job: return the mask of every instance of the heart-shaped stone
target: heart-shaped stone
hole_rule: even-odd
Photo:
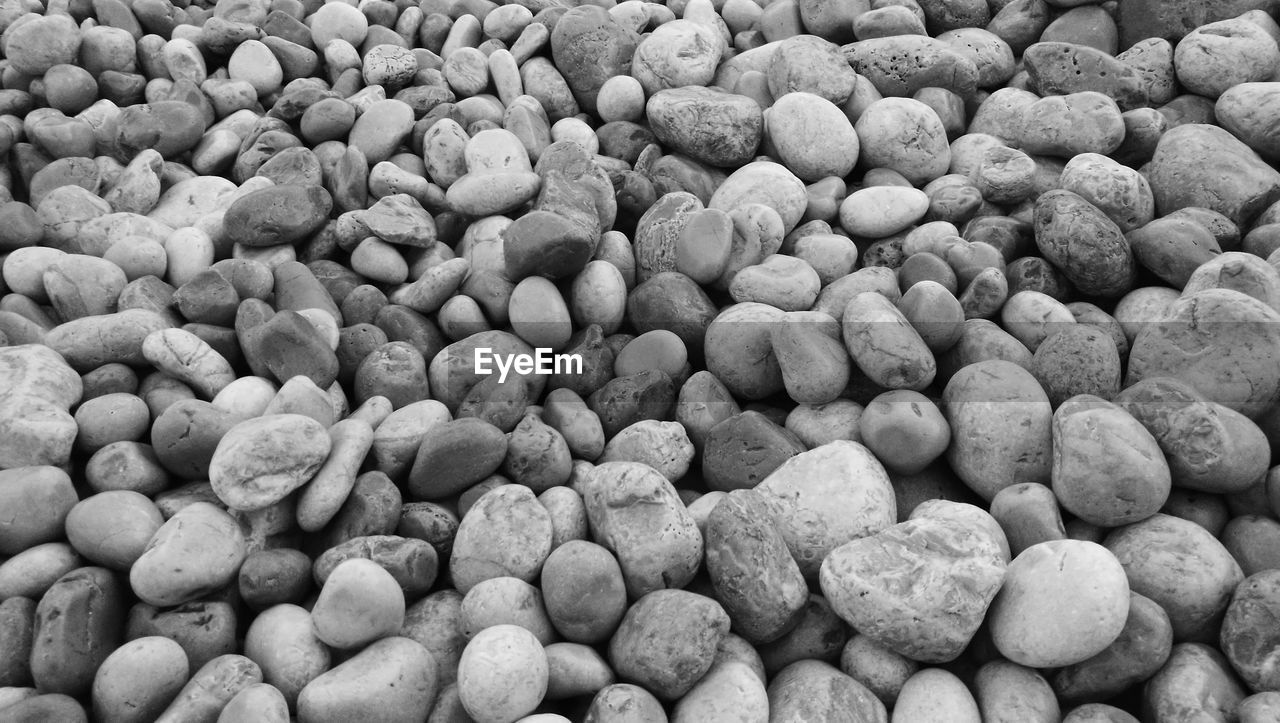
[[[989,606],[1002,584],[1008,560],[1008,545],[995,519],[981,509],[967,504],[938,500],[920,505],[908,520],[870,536],[853,540],[832,551],[822,564],[819,578],[822,591],[836,613],[861,633],[904,656],[925,663],[946,663],[959,656],[978,629]]]

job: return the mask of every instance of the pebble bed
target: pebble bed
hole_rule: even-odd
[[[1280,398],[1280,29],[1269,0],[596,0],[331,0],[0,0],[0,424],[0,722],[121,723],[453,722],[1276,723],[1280,718]]]

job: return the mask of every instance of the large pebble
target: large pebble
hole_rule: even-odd
[[[1131,289],[1136,271],[1132,250],[1120,227],[1100,209],[1081,196],[1067,189],[1057,189],[1044,194],[1036,200],[1034,213],[1035,241],[1042,254],[1061,271],[1080,291],[1097,296],[1119,297]]]
[[[244,655],[256,666],[259,680],[240,681],[240,687],[260,680],[277,688],[291,706],[295,706],[300,693],[308,683],[330,669],[332,651],[317,637],[311,613],[295,604],[280,604],[259,613],[250,625],[244,637]],[[234,691],[225,696],[230,699]]]
[[[741,166],[755,155],[763,133],[763,119],[759,105],[747,97],[701,86],[686,86],[656,91],[647,101],[646,115],[657,138],[674,149],[695,159],[716,166]]]
[[[1249,82],[1235,85],[1225,90],[1218,98],[1215,104],[1215,117],[1218,123],[1262,156],[1272,162],[1280,161],[1280,142],[1268,129],[1267,120],[1280,111],[1280,82]]]
[[[793,92],[782,96],[771,106],[766,117],[767,135],[783,163],[803,181],[812,182],[830,176],[845,177],[852,170],[859,157],[859,139],[848,119],[834,103],[820,96],[806,92]]]
[[[722,491],[753,488],[788,459],[804,451],[804,445],[794,434],[759,412],[748,411],[729,417],[711,429],[704,442],[702,466],[703,477],[711,490]]]
[[[1208,639],[1214,635],[1236,587],[1244,578],[1241,568],[1217,538],[1195,522],[1161,513],[1142,521],[1114,529],[1105,539],[1104,544],[1121,563],[1133,591],[1155,601],[1168,613],[1175,642]]]
[[[1188,642],[1175,645],[1165,666],[1144,685],[1143,707],[1152,713],[1153,720],[1176,719],[1182,711],[1193,710],[1213,720],[1231,720],[1248,693],[1233,673],[1229,662],[1218,649],[1202,643]]]
[[[1146,105],[1150,101],[1149,92],[1139,71],[1100,49],[1071,42],[1041,42],[1028,47],[1022,55],[1032,86],[1043,95],[1093,91],[1101,92],[1116,101],[1122,110],[1129,110]]]
[[[636,46],[632,66],[632,75],[640,82],[646,93],[651,96],[664,89],[709,85],[715,75],[724,47],[723,42],[711,28],[691,20],[679,19],[661,25],[648,35]]]
[[[874,239],[887,237],[907,229],[923,218],[929,207],[929,199],[925,193],[917,189],[898,186],[872,186],[850,193],[839,206],[840,224],[851,235]]]
[[[957,657],[974,636],[1004,579],[1007,549],[997,523],[977,507],[938,500],[931,515],[920,515],[870,536],[853,540],[835,549],[823,561],[819,580],[824,595],[840,617],[874,640],[907,657],[924,662],[947,662]],[[982,524],[974,525],[975,518],[984,519]]]
[[[54,66],[61,64],[75,64],[81,43],[81,33],[70,15],[60,14],[32,17],[26,22],[18,24],[5,34],[3,46],[6,57],[16,70],[31,76],[40,76]]]
[[[891,169],[899,173],[914,185],[922,185],[945,174],[951,162],[951,152],[945,128],[935,110],[924,103],[910,98],[884,98],[869,105],[858,118],[855,127],[861,146],[861,161],[870,167]]]
[[[1070,158],[1081,153],[1109,154],[1119,148],[1125,136],[1125,127],[1120,108],[1113,99],[1096,91],[1083,91],[1059,96],[1048,96],[1031,104],[1022,114],[1023,130],[1020,141],[1022,149],[1028,153]]]
[[[865,447],[853,441],[839,440],[807,451],[790,458],[765,478],[755,489],[778,503],[774,511],[774,523],[804,574],[811,578],[816,576],[823,560],[835,549],[849,541],[879,532],[897,522],[896,503],[888,475],[881,464]]]
[[[1233,86],[1242,83],[1271,80],[1280,62],[1280,49],[1275,38],[1258,25],[1242,18],[1234,18],[1210,23],[1194,29],[1179,41],[1175,49],[1174,64],[1179,83],[1190,92],[1214,99]]]
[[[1097,543],[1074,540],[1055,540],[1041,543],[1026,549],[1009,564],[1003,586],[994,601],[988,618],[994,643],[1001,653],[1014,662],[1034,668],[1054,668],[1078,663],[1101,652],[1116,640],[1124,627],[1129,607],[1129,589],[1124,570],[1111,552]]]
[[[0,554],[15,555],[37,545],[61,539],[67,517],[78,501],[71,479],[64,470],[50,466],[20,466],[0,471],[0,500],[6,509],[14,511],[0,522]]]
[[[368,559],[354,558],[342,562],[328,575],[312,610],[312,617],[317,637],[328,646],[341,649],[360,648],[374,641],[399,631],[404,621],[405,599],[400,587],[390,573],[377,563]]]
[[[711,668],[717,647],[729,631],[730,618],[717,600],[685,590],[655,590],[643,596],[630,607],[609,644],[609,659],[615,671],[622,680],[641,685],[662,700],[676,700],[690,690]]]
[[[479,633],[466,645],[458,665],[458,693],[466,713],[478,723],[498,723],[502,721],[514,721],[532,712],[541,702],[547,691],[549,672],[547,657],[542,645],[532,633],[515,625],[504,624],[487,628]]]
[[[133,640],[121,646],[103,661],[94,678],[92,700],[95,716],[104,722],[119,723],[154,721],[180,692],[189,675],[187,656],[180,645],[171,639],[159,636],[149,636]]]
[[[1275,669],[1274,661],[1280,646],[1275,627],[1267,622],[1274,619],[1280,609],[1280,570],[1265,570],[1245,579],[1235,590],[1224,619],[1220,638],[1223,652],[1250,689],[1258,692],[1276,690],[1280,685],[1280,672]]]
[[[111,490],[88,497],[76,504],[68,514],[65,525],[67,537],[76,551],[95,563],[115,570],[126,571],[143,553],[152,536],[164,524],[164,518],[153,502],[144,495],[130,490]]]
[[[1053,489],[1063,507],[1080,518],[1103,527],[1113,527],[1145,519],[1159,510],[1167,500],[1171,484],[1169,468],[1155,439],[1141,424],[1122,409],[1099,398],[1082,395],[1063,402],[1054,416],[1053,471]]]
[[[218,590],[233,581],[247,553],[247,544],[239,523],[223,510],[206,502],[195,502],[178,511],[156,531],[146,549],[129,570],[129,579],[134,592],[142,601],[158,606],[172,606],[195,600]]]
[[[352,657],[309,682],[298,696],[298,714],[301,719],[318,722],[363,719],[383,721],[390,723],[409,723],[425,720],[437,691],[437,665],[430,652],[419,643],[406,637],[387,637],[371,644]]]
[[[463,517],[455,538],[449,566],[455,588],[464,594],[481,581],[497,577],[511,576],[529,582],[535,579],[551,550],[553,529],[550,515],[529,488],[518,485],[502,485],[483,494]],[[494,529],[503,529],[503,535],[493,535]]]
[[[247,246],[256,247],[295,243],[304,240],[322,226],[333,206],[330,194],[321,187],[286,184],[254,191],[238,198],[227,208],[223,222],[224,232],[230,240]]]
[[[584,495],[586,510],[596,542],[617,555],[629,594],[637,597],[656,590],[682,587],[692,579],[700,564],[703,552],[703,539],[694,520],[679,498],[673,485],[654,468],[639,462],[609,462],[598,465],[591,473],[591,480]],[[635,504],[637,500],[646,500],[643,506]]]
[[[757,644],[772,642],[788,632],[798,624],[808,598],[808,587],[783,537],[775,525],[777,505],[774,499],[749,490],[739,490],[730,493],[713,508],[706,524],[706,565],[719,602],[725,607],[736,630],[749,641]]]
[[[885,97],[909,97],[923,87],[942,87],[962,97],[971,97],[977,88],[978,70],[975,63],[943,41],[920,34],[896,34],[889,37],[867,39],[844,46],[842,51],[856,72],[870,80],[875,90]]]
[[[541,589],[547,614],[558,632],[570,641],[586,644],[598,643],[608,638],[616,628],[627,608],[627,595],[622,571],[616,559],[606,548],[585,540],[571,540],[556,548],[549,556],[541,574]]]
[[[1210,125],[1189,123],[1172,128],[1161,136],[1146,173],[1154,195],[1158,214],[1165,215],[1187,207],[1203,207],[1221,213],[1238,226],[1247,225],[1280,194],[1280,173],[1263,161],[1256,152],[1226,130]]]
[[[1162,320],[1142,325],[1133,342],[1125,386],[1155,377],[1171,376],[1188,383],[1208,399],[1252,417],[1261,413],[1280,392],[1280,318],[1275,310],[1258,300],[1231,289],[1208,289],[1177,300],[1169,307]]]
[[[1261,429],[1245,416],[1208,399],[1187,383],[1171,377],[1154,377],[1129,386],[1114,399],[1145,426],[1157,440],[1165,456],[1175,485],[1185,489],[1213,493],[1231,493],[1245,490],[1263,476],[1268,465],[1270,448]]]
[[[209,479],[219,497],[234,510],[247,511],[263,509],[279,501],[309,481],[328,457],[332,442],[324,427],[311,417],[297,414],[272,414],[243,422],[230,429],[218,444],[210,464]]]
[[[1063,169],[1060,179],[1061,188],[1076,194],[1103,212],[1116,223],[1122,232],[1129,232],[1150,222],[1155,216],[1154,197],[1146,178],[1135,170],[1100,154],[1086,153],[1073,157]]]
[[[94,677],[101,663],[122,643],[128,593],[115,574],[101,567],[81,567],[60,577],[40,599],[35,611],[35,620],[30,658],[30,672],[36,686],[43,691],[81,697],[90,693]]]
[[[931,351],[909,321],[884,295],[872,291],[856,295],[847,305],[842,318],[842,337],[853,361],[873,382],[884,388],[920,390],[931,384],[936,373],[936,362]]]
[[[1053,410],[1042,387],[1026,369],[1010,361],[994,359],[968,365],[952,377],[942,395],[953,442],[947,452],[947,459],[963,481],[986,499],[992,499],[1002,488],[1025,482],[1047,483],[1050,479],[1052,447],[1051,421]]]

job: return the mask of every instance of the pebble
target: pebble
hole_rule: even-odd
[[[123,641],[127,594],[121,582],[112,572],[100,567],[81,567],[59,578],[40,599],[35,609],[34,631],[30,651],[30,677],[38,689],[65,696],[84,696],[90,694],[97,669]],[[58,719],[66,715],[64,706],[62,711],[38,712]]]
[[[854,126],[861,143],[861,160],[871,167],[895,170],[913,184],[922,185],[944,174],[951,163],[951,153],[942,121],[931,107],[915,99],[887,97],[872,103],[862,112]]]
[[[730,620],[723,608],[713,599],[684,590],[664,590],[650,595],[628,610],[609,646],[609,660],[623,679],[635,680],[661,699],[674,700],[685,693],[710,669],[717,645],[729,631]],[[658,640],[668,644],[654,644]]]
[[[929,199],[924,192],[916,189],[891,186],[873,186],[850,193],[840,205],[840,221],[842,228],[852,235],[872,239],[886,238],[906,229],[924,217],[929,205]]]
[[[378,100],[360,113],[351,129],[348,141],[351,147],[362,152],[370,165],[386,160],[395,152],[401,141],[413,127],[414,119],[413,109],[405,102],[393,99]]]
[[[159,607],[169,607],[192,601],[219,589],[234,579],[247,553],[246,541],[239,525],[227,512],[207,502],[193,502],[170,517],[155,533],[142,554],[129,569],[129,581],[134,593],[143,601]]]
[[[341,649],[359,648],[398,631],[403,623],[405,606],[403,594],[393,577],[377,563],[362,559],[349,559],[340,564],[328,575],[311,613],[317,638],[329,646]]]
[[[75,64],[82,40],[81,33],[70,15],[52,14],[32,18],[11,28],[4,40],[4,51],[16,70],[31,76],[40,76],[54,66],[61,64]]]
[[[658,89],[650,95],[646,105],[646,115],[657,138],[674,149],[713,166],[739,166],[753,158],[762,137],[764,124],[760,107],[748,97],[699,86],[678,87]]]
[[[36,545],[56,541],[58,528],[64,525],[67,517],[76,504],[75,496],[68,475],[55,467],[43,466],[16,466],[0,472],[0,489],[10,509],[21,509],[30,511],[25,517],[9,520],[0,531],[0,542],[6,555],[14,555]]]
[[[487,628],[478,634],[466,646],[458,663],[458,695],[467,714],[478,720],[515,720],[532,712],[546,695],[549,674],[548,659],[541,644],[531,632],[514,625],[504,624]],[[503,681],[501,687],[495,686],[496,681]]]
[[[1081,662],[1103,651],[1117,639],[1125,625],[1129,606],[1129,586],[1120,563],[1107,549],[1095,543],[1075,540],[1058,540],[1040,543],[1023,551],[1009,564],[1004,584],[992,604],[990,621],[993,641],[997,648],[1013,662],[1036,668],[1060,667]],[[1044,619],[1043,612],[1069,600],[1059,613]]]
[[[233,242],[252,247],[262,247],[296,243],[305,239],[320,228],[333,205],[331,195],[320,187],[285,184],[256,190],[239,197],[227,207],[223,222],[223,233]]]
[[[159,636],[148,636],[125,643],[105,659],[94,678],[92,694],[93,711],[105,720],[121,721],[153,719],[159,716],[182,688],[189,674],[187,656],[179,644],[171,639]]]
[[[1048,260],[1055,263],[1077,288],[1099,296],[1118,297],[1129,291],[1133,283],[1135,268],[1132,249],[1124,237],[1120,227],[1100,210],[1082,197],[1064,188],[1043,194],[1036,202],[1034,220],[1036,231],[1036,245]]]
[[[296,414],[273,414],[243,422],[230,428],[219,442],[210,463],[209,478],[218,497],[231,508],[242,511],[260,510],[274,504],[310,480],[328,456],[332,442],[321,425],[312,418]]]
[[[355,45],[360,44],[368,34],[369,20],[353,6],[342,3],[330,8],[327,2],[319,8],[312,17],[311,30],[312,41],[315,47],[323,51],[332,40],[340,39]]]
[[[743,268],[734,277],[729,289],[730,296],[738,303],[750,302],[766,304],[784,311],[801,311],[809,309],[817,298],[821,285],[821,280],[814,269],[803,260],[795,257],[774,254],[766,257],[758,264]]]
[[[632,62],[633,77],[640,81],[646,93],[651,96],[664,89],[710,85],[725,46],[712,29],[691,20],[681,19],[663,24],[636,45]]]
[[[810,183],[831,176],[842,177],[847,176],[858,160],[860,145],[859,137],[848,119],[834,103],[818,95],[804,92],[793,92],[780,96],[770,108],[766,120],[768,139],[777,150],[780,160],[801,179]],[[815,143],[812,139],[822,139]]]
[[[994,520],[977,507],[944,501],[930,502],[929,514],[916,513],[912,519],[839,546],[826,557],[821,566],[820,579],[822,591],[838,615],[868,637],[898,653],[922,662],[944,662],[954,659],[975,635],[988,606],[1000,589],[1005,573],[1007,551],[1002,552],[1003,536]],[[932,576],[923,570],[950,571],[937,577],[943,584],[921,584]],[[946,612],[934,600],[947,598]],[[910,611],[912,619],[908,626],[901,612]],[[895,565],[879,564],[878,560],[895,560]]]
[[[1194,123],[1173,127],[1161,137],[1149,167],[1148,177],[1154,195],[1158,213],[1167,214],[1188,207],[1200,207],[1221,213],[1238,226],[1251,221],[1270,201],[1280,186],[1280,173],[1266,164],[1252,149],[1221,128]],[[1233,170],[1226,176],[1215,176],[1217,169],[1228,166]],[[1214,176],[1227,179],[1221,182],[1211,181]]]
[[[660,472],[641,462],[615,461],[599,465],[594,470],[584,497],[588,519],[593,529],[597,530],[597,540],[617,557],[629,595],[638,596],[658,590],[682,586],[691,580],[696,571],[701,537],[695,522],[678,498],[674,487]],[[642,513],[627,502],[637,496],[653,499],[652,510]]]
[[[1131,110],[1151,103],[1149,82],[1135,65],[1127,63],[1110,52],[1083,44],[1046,39],[1027,48],[1023,55],[1031,85],[1043,94],[1066,94],[1087,91],[1099,92],[1113,99],[1122,110]]]
[[[309,682],[300,693],[298,699],[299,714],[309,720],[324,721],[350,720],[352,716],[376,716],[387,721],[406,721],[423,719],[428,713],[437,690],[435,660],[423,645],[407,637],[392,636],[378,640],[347,660]],[[287,714],[287,707],[281,706]]]
[[[867,78],[879,94],[885,97],[909,97],[922,87],[943,87],[963,97],[971,96],[976,90],[977,68],[971,59],[957,52],[946,43],[924,35],[900,34],[891,36],[861,40],[842,47],[842,51],[857,73]]]
[[[1263,405],[1263,396],[1277,380],[1273,379],[1274,368],[1262,358],[1269,355],[1272,342],[1267,324],[1274,310],[1253,298],[1228,289],[1209,289],[1180,299],[1170,307],[1163,322],[1146,325],[1133,342],[1126,386],[1156,375],[1177,377],[1194,387],[1211,400],[1248,415],[1258,415]],[[1244,388],[1227,388],[1214,378],[1206,377],[1204,369],[1229,362],[1248,383]],[[1180,351],[1191,339],[1210,352],[1190,358]],[[1227,304],[1233,309],[1231,318],[1238,322],[1226,326],[1204,322],[1220,317]]]
[[[1043,98],[1031,104],[1023,114],[1022,148],[1029,153],[1071,158],[1080,153],[1097,153],[1105,155],[1118,149],[1124,138],[1124,123],[1119,106],[1111,98],[1096,91],[1091,90]]]
[[[76,504],[66,516],[67,537],[76,551],[92,562],[117,570],[127,570],[143,553],[153,535],[164,524],[164,519],[153,503],[142,494],[128,490],[104,492],[88,497]]]
[[[1179,41],[1175,48],[1173,60],[1179,83],[1192,92],[1215,100],[1230,87],[1242,83],[1270,80],[1280,64],[1280,49],[1276,45],[1277,41],[1259,26],[1244,19],[1236,18],[1209,23],[1196,28]]]

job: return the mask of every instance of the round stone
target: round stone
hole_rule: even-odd
[[[1054,668],[1081,662],[1103,651],[1119,637],[1128,615],[1129,588],[1124,569],[1112,553],[1097,543],[1077,540],[1052,540],[1029,547],[1014,559],[1007,569],[1003,586],[993,602],[987,617],[997,650],[1014,662],[1036,668]]]

